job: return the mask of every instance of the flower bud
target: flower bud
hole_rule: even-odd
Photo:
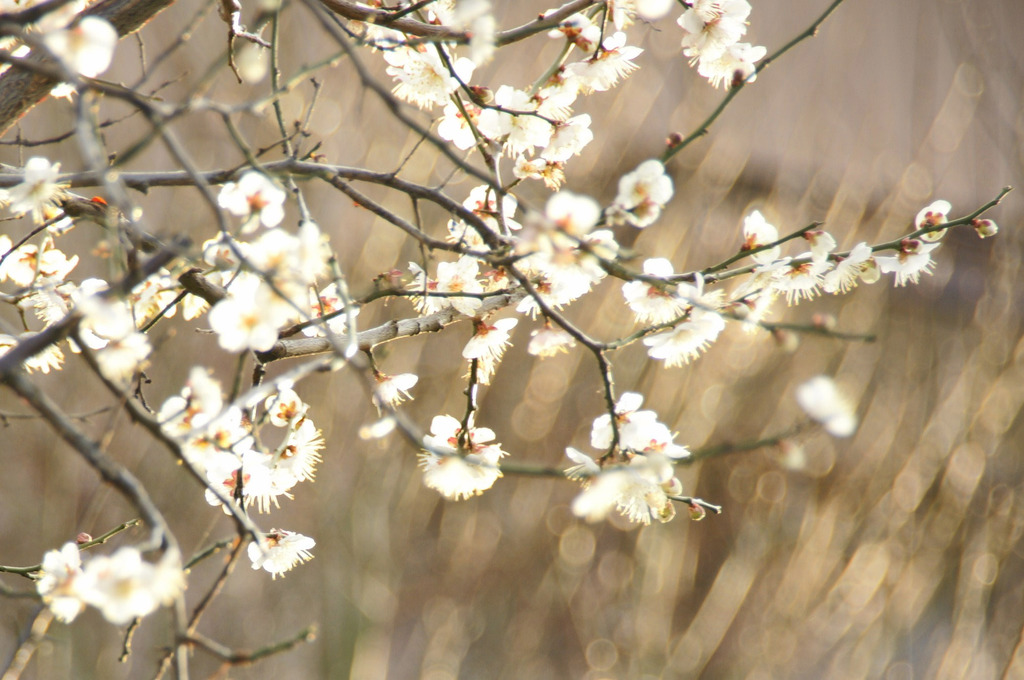
[[[995,222],[989,219],[975,219],[971,223],[980,238],[985,238],[993,236],[998,233],[998,228]]]

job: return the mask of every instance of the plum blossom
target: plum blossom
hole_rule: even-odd
[[[235,216],[242,217],[246,220],[242,230],[243,233],[252,233],[261,223],[266,227],[274,227],[280,224],[284,216],[283,206],[286,194],[275,182],[260,172],[249,170],[236,182],[229,182],[223,186],[218,197],[218,204]]]
[[[745,0],[695,0],[687,11],[682,14],[677,22],[685,33],[682,43],[684,54],[694,60],[717,58],[728,47],[737,43],[747,30],[746,22],[751,10],[750,4]]]
[[[589,233],[599,220],[601,213],[600,207],[596,201],[588,196],[578,194],[568,191],[560,191],[549,198],[546,204],[545,215],[555,227],[570,235],[580,237]]]
[[[59,346],[55,344],[51,344],[44,349],[24,361],[23,365],[27,372],[31,373],[35,370],[47,375],[52,370],[58,370],[62,368],[65,357]],[[26,332],[16,336],[5,334],[0,334],[0,358],[20,342],[28,340],[38,334],[34,332]]]
[[[304,418],[309,408],[289,384],[285,383],[280,386],[277,392],[266,399],[264,404],[269,422],[273,425],[279,427],[285,427]]]
[[[743,83],[753,83],[757,77],[756,63],[766,56],[767,50],[764,46],[753,46],[747,43],[735,43],[727,47],[715,56],[711,57],[706,56],[700,59],[698,65],[698,73],[709,80],[710,84],[717,89],[721,84],[728,88]]]
[[[622,394],[615,406],[615,428],[618,432],[618,445],[620,449],[641,453],[654,453],[663,454],[673,458],[682,458],[689,455],[689,451],[684,447],[674,443],[675,434],[657,420],[657,413],[647,410],[638,410],[643,400],[643,396],[637,393],[627,392]],[[611,416],[606,412],[594,420],[591,433],[591,444],[594,448],[605,450],[611,448],[614,438]]]
[[[109,21],[100,17],[88,16],[82,18],[70,27],[45,32],[42,39],[45,44],[69,69],[87,77],[95,77],[106,71],[110,64],[119,38],[117,31]]]
[[[614,201],[610,212],[613,219],[627,222],[639,228],[647,227],[659,218],[662,209],[672,197],[674,190],[672,179],[666,174],[664,166],[659,160],[653,159],[641,163],[633,172],[627,174],[620,179],[618,186],[618,195]]]
[[[593,140],[594,136],[590,129],[591,119],[590,114],[582,114],[556,123],[554,130],[547,145],[540,154],[541,158],[552,163],[568,161],[572,157],[580,154],[583,148]]]
[[[744,219],[743,231],[744,235],[743,251],[748,251],[765,246],[778,240],[779,236],[777,228],[766,221],[760,210],[755,210]],[[780,252],[780,246],[775,246],[769,249],[752,254],[751,259],[760,264],[767,264],[777,259]]]
[[[462,352],[464,358],[478,361],[477,368],[477,379],[482,384],[489,384],[497,365],[509,343],[510,331],[519,323],[517,318],[503,318],[490,323],[485,321],[475,321],[475,334],[467,343]]]
[[[576,13],[566,19],[556,28],[549,31],[548,36],[555,39],[563,37],[583,52],[590,54],[595,50],[602,34],[602,27],[583,14]]]
[[[639,280],[623,284],[622,291],[627,303],[634,314],[637,323],[644,324],[648,323],[657,324],[665,323],[682,316],[689,305],[687,301],[675,296],[675,285],[665,284],[660,286]],[[666,279],[674,275],[673,267],[670,261],[664,258],[654,258],[644,261],[643,270],[644,275]]]
[[[929,274],[934,267],[934,262],[931,258],[931,252],[941,244],[937,243],[924,243],[916,239],[904,239],[901,243],[899,253],[893,256],[875,256],[875,260],[879,269],[882,273],[891,273],[895,275],[895,285],[899,287],[904,286],[909,282],[915,284],[919,282],[919,278],[922,273]]]
[[[208,316],[211,329],[216,333],[221,347],[229,352],[239,352],[244,350],[263,351],[269,350],[277,340],[279,326],[290,316],[292,311],[269,286],[253,275],[245,276],[239,275],[229,289],[228,296],[216,303],[211,309]]]
[[[519,204],[514,195],[507,193],[501,197],[501,211],[499,216],[497,195],[493,188],[486,185],[479,185],[471,190],[463,205],[467,209],[473,212],[490,231],[496,234],[504,234],[521,229],[522,225],[514,219]],[[461,243],[471,248],[482,249],[486,246],[482,235],[476,228],[459,219],[453,219],[448,222],[449,241]]]
[[[584,461],[567,470],[567,474],[579,477],[587,472],[591,474],[584,479],[584,490],[571,502],[572,513],[590,522],[603,520],[613,508],[635,523],[647,525],[654,519],[662,523],[670,521],[676,514],[670,495],[678,495],[682,487],[673,474],[672,466],[666,457],[661,455],[644,456],[636,455],[631,458],[627,464],[603,468],[596,474],[592,474],[597,463]],[[574,462],[582,460],[585,456],[573,450],[576,455],[570,457]]]
[[[338,293],[336,283],[331,283],[317,294],[309,290],[310,319],[319,319],[323,317],[330,316],[324,323],[331,332],[337,335],[346,334],[348,327],[349,313],[357,317],[359,313],[359,308],[353,305],[347,308],[344,301]],[[322,325],[316,324],[302,329],[303,334],[309,337],[321,337],[325,335]]]
[[[210,423],[223,409],[223,398],[220,383],[211,377],[208,369],[198,366],[193,366],[185,385],[179,394],[169,397],[160,408],[158,418],[162,429],[171,436],[178,437],[186,436]]]
[[[409,266],[414,278],[407,290],[424,292],[482,294],[483,287],[478,280],[478,260],[464,255],[455,262],[439,262],[437,268],[437,280],[429,279],[424,271],[415,263],[410,262]],[[481,298],[466,296],[426,296],[414,296],[412,300],[421,314],[430,314],[451,307],[467,316],[474,316],[482,303]]]
[[[575,341],[569,333],[562,329],[556,327],[547,321],[544,326],[531,332],[531,340],[528,345],[527,350],[529,354],[541,357],[550,357],[562,352],[566,352],[575,345]]]
[[[789,305],[796,304],[803,300],[811,300],[816,296],[823,281],[823,275],[831,266],[827,260],[817,261],[808,253],[798,258],[784,262],[781,266],[773,270],[772,286],[778,292],[785,293]]]
[[[96,351],[96,360],[101,372],[107,379],[117,383],[125,383],[140,370],[151,351],[151,347],[146,336],[136,330],[135,323],[126,305],[119,301],[107,301],[95,296],[89,296],[80,300],[77,306],[83,317],[78,334],[90,333],[93,337],[87,343]]]
[[[648,355],[652,358],[665,360],[667,367],[680,366],[697,358],[718,336],[725,327],[725,320],[716,310],[720,305],[720,294],[705,294],[703,290],[703,279],[698,277],[696,285],[682,283],[677,286],[677,297],[690,301],[692,308],[687,319],[666,332],[657,334],[643,339],[643,343],[648,347]]]
[[[98,608],[107,620],[116,625],[123,625],[152,613],[160,606],[169,604],[180,595],[185,585],[184,573],[181,566],[180,556],[168,550],[157,564],[144,561],[139,551],[132,547],[123,547],[110,556],[97,556],[87,562],[79,579],[79,587],[82,599],[87,603]]]
[[[633,61],[644,51],[640,48],[626,45],[626,35],[622,32],[616,32],[604,40],[600,49],[590,59],[570,64],[565,67],[568,74],[577,79],[580,92],[607,91],[638,67]]]
[[[504,140],[503,145],[505,151],[512,156],[532,151],[536,147],[543,147],[547,146],[554,131],[552,124],[537,112],[538,101],[525,91],[502,85],[494,94],[494,105],[498,108],[488,108],[480,113],[478,127],[481,133],[493,140]]]
[[[535,179],[543,181],[546,187],[556,192],[565,180],[564,169],[564,162],[552,162],[540,157],[531,159],[521,154],[516,160],[513,170],[514,176],[518,179]]]
[[[803,232],[802,237],[811,245],[811,255],[813,262],[820,263],[827,261],[829,255],[835,248],[837,244],[834,238],[828,233],[822,230],[815,229]]]
[[[26,162],[22,182],[9,189],[6,197],[10,204],[9,208],[12,213],[18,214],[31,212],[35,223],[40,224],[46,220],[46,210],[57,207],[64,196],[64,185],[58,181],[60,163],[51,164],[45,157],[33,157]]]
[[[279,529],[273,529],[258,541],[249,544],[247,551],[254,570],[262,569],[271,574],[274,580],[279,575],[283,575],[299,564],[309,561],[313,556],[310,551],[315,547],[314,539],[297,533]]]
[[[853,434],[857,426],[857,420],[852,403],[842,394],[833,380],[827,376],[819,375],[801,384],[796,391],[796,398],[799,404],[810,417],[823,425],[827,432],[836,437],[847,437]]]
[[[377,384],[374,399],[378,406],[385,404],[395,407],[406,400],[414,398],[408,392],[418,383],[418,376],[411,373],[406,373],[394,375],[389,375],[375,371],[374,376]]]
[[[448,103],[448,97],[459,88],[459,82],[469,83],[476,65],[468,58],[449,58],[454,74],[450,72],[436,50],[445,48],[428,45],[419,48],[401,47],[383,52],[385,59],[389,65],[385,71],[398,83],[394,89],[395,95],[423,109],[429,109],[436,105],[444,105]]]
[[[872,257],[873,252],[866,242],[860,242],[843,258],[838,258],[834,268],[825,274],[822,279],[822,289],[829,293],[845,293],[855,287],[860,280],[870,283],[878,280],[878,270]]]
[[[41,283],[57,283],[63,281],[77,265],[80,259],[76,254],[69,259],[63,251],[55,247],[52,236],[46,236],[40,245],[26,243],[13,250],[10,238],[4,234],[0,234],[0,277],[0,281],[9,280],[22,287],[30,286],[37,280]]]
[[[468,114],[468,119],[454,102],[448,102],[445,106],[444,112],[438,125],[437,133],[441,138],[451,142],[457,148],[461,150],[467,150],[476,145],[477,140],[472,127],[477,126],[477,121],[481,112],[480,108],[468,103],[463,103],[463,108]]]
[[[81,598],[79,578],[82,574],[82,563],[78,544],[69,541],[59,550],[48,551],[43,557],[40,571],[36,577],[36,590],[59,621],[70,624],[85,607],[85,603]]]
[[[420,466],[424,471],[424,484],[452,500],[462,500],[481,493],[490,488],[502,474],[498,465],[501,458],[507,454],[501,449],[499,444],[487,444],[495,438],[494,432],[487,428],[470,428],[465,437],[460,451],[459,437],[462,433],[462,424],[455,418],[445,415],[435,417],[431,424],[431,434],[424,436],[424,443],[427,448],[419,454]]]
[[[919,211],[915,218],[915,229],[931,229],[935,227],[946,223],[948,214],[951,210],[951,205],[948,201],[942,200],[938,200]],[[946,233],[945,229],[935,231],[931,231],[919,236],[922,240],[931,242],[940,240]]]

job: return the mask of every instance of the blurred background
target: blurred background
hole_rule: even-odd
[[[315,559],[275,582],[243,562],[203,620],[200,632],[228,646],[254,650],[316,624],[317,640],[248,667],[227,668],[201,650],[194,653],[194,677],[271,678],[886,678],[1024,678],[1024,492],[1021,189],[988,215],[1001,225],[997,238],[981,241],[970,229],[950,232],[935,255],[936,269],[917,286],[894,288],[889,280],[778,311],[774,318],[807,323],[815,313],[834,314],[840,330],[877,334],[873,344],[805,336],[795,349],[732,325],[701,360],[667,371],[635,345],[614,356],[617,390],[637,391],[690,448],[749,441],[786,431],[802,420],[793,388],[815,374],[832,374],[859,406],[860,430],[843,441],[812,430],[784,445],[722,456],[679,469],[685,492],[725,506],[723,515],[637,529],[617,517],[592,526],[574,518],[567,507],[578,488],[565,480],[507,476],[481,497],[450,503],[423,486],[413,448],[396,436],[367,443],[356,432],[376,416],[357,377],[345,371],[311,377],[298,387],[327,443],[317,481],[296,488],[296,499],[256,521],[315,537]],[[738,96],[707,134],[668,164],[677,195],[660,222],[643,231],[616,232],[639,257],[669,256],[678,271],[711,265],[738,251],[743,216],[756,207],[784,233],[820,220],[845,250],[860,241],[882,242],[907,232],[917,211],[935,199],[949,199],[958,218],[1024,180],[1024,4],[999,0],[852,0]],[[615,90],[581,99],[575,109],[592,114],[596,140],[568,166],[566,188],[611,201],[619,176],[662,151],[667,135],[693,131],[724,96],[701,79],[680,54],[676,12],[656,24],[629,29],[642,68]],[[27,566],[82,531],[98,535],[135,514],[40,421],[13,417],[29,410],[4,389],[0,487],[0,563]],[[566,467],[565,446],[589,450],[589,428],[603,406],[595,361],[582,350],[539,361],[524,352],[533,324],[522,319],[492,386],[483,390],[478,424],[494,429],[513,462]],[[195,93],[233,105],[267,92],[267,83],[240,87],[223,65],[225,29],[212,5],[180,1],[120,45],[109,78],[179,101]],[[189,554],[233,533],[231,525],[161,447],[134,426],[73,356],[64,372],[33,378],[74,414],[115,406],[81,424],[146,483]],[[452,168],[395,121],[342,61],[315,72],[320,92],[308,126],[327,162],[402,173],[425,184],[448,181]],[[126,663],[118,662],[124,634],[90,610],[69,627],[55,623],[23,678],[146,678],[168,639],[167,610],[143,620]],[[332,241],[357,297],[371,290],[371,277],[421,257],[416,245],[339,194],[312,181],[303,185],[313,213]],[[472,329],[463,323],[442,333],[394,342],[377,353],[382,370],[421,376],[405,412],[426,429],[434,414],[462,414],[465,365],[457,358]],[[184,322],[178,316],[157,326],[145,397],[155,407],[180,390],[192,363],[207,365],[228,386],[237,360],[219,350],[204,321]],[[215,235],[215,225],[195,190],[181,187],[136,196],[149,226],[158,234],[185,233],[198,243]],[[772,51],[806,28],[829,4],[824,0],[754,0],[747,39]],[[295,2],[281,16],[281,66],[286,78],[337,51],[306,8]],[[200,169],[226,168],[244,162],[217,115],[197,111],[173,126]],[[541,37],[511,47],[474,75],[474,84],[526,86],[557,55],[557,43]],[[593,336],[611,340],[634,328],[617,281],[608,281],[566,313]],[[48,100],[4,139],[42,140],[71,129],[73,109]],[[0,600],[0,660],[12,654],[37,603]],[[109,272],[94,252],[100,234],[87,224],[64,238],[65,248],[83,255],[76,278]],[[2,146],[0,160],[19,164],[34,154],[81,168],[75,140],[38,147]],[[277,128],[268,113],[235,117],[254,149],[274,143]],[[410,303],[398,300],[367,306],[359,317],[361,328],[416,315]],[[109,151],[123,151],[149,130],[136,115],[104,130]],[[220,555],[194,568],[187,600],[194,607],[221,567]],[[314,87],[300,78],[284,100],[287,121],[306,116]],[[529,22],[543,4],[495,2],[501,27]],[[127,166],[131,170],[173,169],[175,164],[157,142]],[[407,199],[369,186],[365,191],[401,214],[412,215]],[[443,233],[445,216],[426,207],[423,219],[435,235]],[[120,119],[131,111],[117,102],[102,103],[101,119]],[[531,185],[520,194],[525,203],[541,207],[547,192]],[[154,59],[188,28],[190,39],[163,61]],[[456,178],[446,188],[460,201],[473,185]],[[383,60],[365,51],[361,59],[383,78]],[[20,238],[29,226],[9,222],[0,229]]]

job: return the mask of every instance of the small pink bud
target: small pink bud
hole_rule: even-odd
[[[84,532],[80,532],[76,537],[76,543],[80,545],[88,542],[94,539],[90,534]]]
[[[817,313],[812,316],[812,323],[814,327],[831,331],[836,327],[837,322],[834,315],[822,313]]]

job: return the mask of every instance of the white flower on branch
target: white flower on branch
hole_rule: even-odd
[[[63,281],[79,262],[77,254],[68,258],[63,251],[55,247],[52,237],[46,236],[40,245],[26,243],[11,252],[12,242],[6,234],[0,234],[0,256],[7,255],[0,265],[0,282],[10,280],[21,287],[28,287],[35,282],[53,284]]]
[[[523,226],[513,219],[518,207],[518,201],[514,195],[507,193],[501,198],[501,212],[499,216],[497,194],[492,188],[486,185],[479,185],[471,190],[463,205],[467,209],[473,212],[488,229],[495,234],[520,230]],[[453,219],[448,222],[449,241],[461,243],[471,248],[482,249],[486,247],[482,236],[476,229],[460,219]]]
[[[82,18],[70,27],[48,32],[43,36],[44,43],[69,69],[83,76],[94,78],[104,72],[109,66],[119,38],[117,31],[107,20],[99,17],[89,16]]]
[[[607,412],[594,420],[591,433],[591,445],[596,449],[607,450],[612,446],[616,429],[618,433],[618,447],[623,450],[628,450],[640,453],[654,453],[663,454],[673,458],[682,458],[689,455],[689,451],[684,447],[674,443],[674,434],[663,424],[658,421],[656,412],[639,409],[644,399],[640,393],[626,392],[621,395],[615,406],[615,428],[613,429],[611,417]]]
[[[857,285],[858,281],[862,280],[866,283],[877,281],[879,274],[873,258],[873,252],[866,242],[860,242],[852,249],[847,257],[838,260],[833,269],[824,274],[822,281],[822,289],[829,293],[846,293]]]
[[[567,352],[569,348],[575,346],[575,340],[568,332],[552,325],[550,321],[546,321],[544,326],[531,332],[531,340],[528,345],[527,350],[529,354],[544,358],[553,356],[561,352]]]
[[[626,45],[626,35],[621,32],[616,32],[604,40],[600,49],[590,59],[570,64],[565,68],[568,74],[578,79],[580,92],[586,93],[607,91],[639,67],[632,61],[644,52],[641,48]]]
[[[146,359],[152,350],[146,336],[136,331],[134,319],[127,306],[121,301],[108,301],[95,296],[89,296],[80,299],[77,306],[83,317],[80,327],[80,333],[91,333],[92,339],[90,346],[96,353],[96,360],[101,373],[109,380],[115,383],[124,384],[143,368]]]
[[[325,447],[322,433],[308,417],[300,417],[289,424],[285,439],[274,453],[271,463],[273,470],[282,473],[298,482],[315,480],[316,467],[322,460],[321,450]],[[289,484],[287,489],[294,485]]]
[[[828,260],[814,261],[812,254],[808,253],[793,260],[786,258],[786,262],[773,270],[773,276],[771,284],[776,291],[785,294],[789,305],[797,304],[803,300],[811,300],[816,296],[823,281],[823,275],[832,266]]]
[[[664,166],[659,160],[651,159],[640,164],[634,171],[623,176],[618,183],[618,193],[609,212],[612,219],[619,222],[627,222],[639,228],[643,228],[655,222],[660,216],[663,206],[671,200],[674,190],[672,179],[666,174]]]
[[[502,476],[498,465],[501,458],[508,454],[500,449],[500,444],[487,444],[495,438],[494,432],[487,428],[470,428],[460,446],[459,438],[462,433],[462,424],[455,418],[446,415],[434,417],[431,424],[431,434],[423,437],[427,448],[419,454],[420,465],[423,470],[425,485],[452,500],[462,500],[482,493],[493,486],[494,482]]]
[[[194,430],[199,430],[211,422],[223,409],[223,398],[220,383],[212,378],[208,370],[200,366],[193,366],[190,371],[188,380],[179,395],[170,396],[160,408],[157,418],[164,432],[174,437],[181,437],[192,434]]]
[[[437,50],[446,48],[429,44],[418,48],[402,47],[385,51],[383,56],[389,65],[385,72],[399,83],[393,88],[396,96],[417,106],[422,109],[429,109],[436,105],[445,105],[449,100],[449,96],[458,89],[460,81],[468,84],[476,65],[469,59],[449,56],[454,75],[448,69]]]
[[[169,604],[180,595],[185,586],[185,579],[179,556],[169,551],[155,564],[144,561],[139,551],[132,547],[123,547],[110,556],[97,556],[86,562],[79,586],[83,600],[99,609],[108,621],[118,626],[152,613],[160,606]]]
[[[284,216],[283,206],[286,195],[283,189],[262,173],[255,171],[248,171],[236,182],[229,182],[223,186],[218,196],[218,204],[235,216],[245,218],[242,233],[251,233],[261,224],[267,227],[275,227],[280,224]]]
[[[948,214],[951,210],[951,205],[948,201],[942,200],[938,200],[919,211],[915,218],[915,225],[916,229],[932,228],[947,222],[948,218]],[[947,230],[943,229],[940,230],[928,232],[919,236],[922,240],[931,242],[940,240],[945,234]]]
[[[735,43],[710,57],[706,55],[701,57],[698,64],[698,73],[703,77],[707,78],[712,86],[718,88],[721,84],[728,88],[743,83],[751,83],[755,81],[757,76],[755,64],[766,56],[767,50],[764,46],[753,46],[747,43]]]
[[[672,0],[633,0],[636,12],[639,16],[648,21],[655,21],[662,18],[672,9],[675,4]],[[630,3],[620,1],[614,3],[616,16],[620,11],[619,6]],[[620,31],[623,26],[620,26],[616,18],[616,26]]]
[[[685,55],[695,61],[699,59],[715,59],[730,46],[736,44],[747,31],[747,19],[751,10],[750,4],[745,0],[695,0],[687,11],[678,19],[678,23],[685,33],[682,43]]]
[[[487,108],[480,113],[478,127],[480,132],[490,139],[497,141],[503,140],[503,148],[511,156],[533,151],[534,147],[546,147],[554,130],[551,123],[537,113],[538,103],[530,94],[503,84],[494,94],[494,105],[500,108]]]
[[[58,370],[62,368],[65,357],[59,346],[55,344],[51,344],[43,350],[26,360],[23,365],[28,373],[38,371],[47,375],[52,370]],[[5,334],[0,334],[0,358],[20,342],[28,340],[38,334],[34,332],[26,332],[16,336]]]
[[[254,570],[262,569],[271,574],[274,579],[279,575],[283,575],[299,564],[309,561],[313,557],[310,551],[315,547],[315,542],[312,538],[296,533],[279,529],[273,529],[258,542],[253,542],[248,545],[247,551]]]
[[[637,280],[623,283],[622,291],[628,305],[633,312],[637,323],[642,324],[662,324],[681,317],[689,305],[689,301],[679,298],[676,294],[676,285],[667,283],[659,285]],[[643,270],[644,275],[666,279],[674,275],[672,263],[664,258],[653,258],[644,261]]]
[[[666,332],[657,334],[643,339],[643,343],[648,347],[648,355],[652,358],[665,360],[667,367],[680,366],[698,358],[718,336],[725,327],[725,319],[715,311],[721,304],[721,292],[705,294],[703,290],[703,279],[699,278],[696,285],[682,283],[677,286],[677,297],[690,301],[692,307],[687,319]]]
[[[590,129],[591,119],[590,114],[582,114],[557,123],[547,145],[540,153],[540,157],[552,163],[568,161],[572,157],[580,154],[583,148],[593,140],[594,136]]]
[[[323,323],[333,334],[340,335],[347,333],[349,316],[350,312],[353,317],[358,316],[360,309],[353,305],[349,308],[345,308],[345,303],[338,294],[336,284],[332,282],[317,294],[313,290],[309,290],[309,299],[310,319],[320,319],[329,315],[333,315]],[[302,328],[302,333],[308,337],[322,337],[326,335],[320,323]]]
[[[409,284],[408,290],[429,293],[464,293],[475,295],[483,293],[483,287],[478,280],[479,265],[477,260],[464,255],[455,262],[439,262],[437,268],[438,279],[429,279],[424,271],[415,263],[410,262],[409,267],[414,277],[413,282]],[[412,297],[413,302],[421,313],[427,315],[451,307],[468,316],[475,316],[483,301],[478,297],[454,295],[450,296],[434,296],[426,295]]]
[[[895,275],[895,285],[899,287],[904,286],[908,283],[918,284],[921,273],[930,274],[935,264],[931,257],[931,252],[938,247],[940,243],[924,243],[916,239],[904,239],[901,243],[899,254],[892,256],[874,256],[879,269],[883,273],[891,273]]]
[[[81,555],[77,544],[69,541],[59,550],[48,551],[43,557],[40,571],[36,578],[36,590],[59,621],[71,623],[85,607],[85,603],[82,599],[80,590],[82,570]]]
[[[584,480],[585,487],[572,502],[571,509],[575,515],[591,522],[601,521],[614,509],[635,523],[647,525],[654,519],[663,523],[674,518],[676,512],[668,493],[677,494],[682,487],[674,477],[672,465],[665,456],[656,454],[651,456],[634,455],[627,464],[601,469],[599,473]],[[584,462],[568,470],[577,476],[582,472],[591,472],[597,464]],[[579,460],[580,452],[574,452],[578,454],[573,460]]]
[[[542,158],[528,158],[521,154],[516,160],[513,170],[514,176],[518,179],[535,179],[543,181],[546,187],[556,192],[565,180],[564,169],[564,164],[560,162],[550,162]]]
[[[475,332],[473,336],[467,343],[462,352],[464,358],[478,361],[477,378],[481,384],[489,384],[494,372],[510,341],[510,331],[519,323],[517,318],[502,318],[491,323],[484,321],[475,321]]]
[[[31,213],[34,221],[39,225],[47,219],[46,210],[56,208],[65,194],[64,185],[58,182],[60,163],[51,164],[45,157],[32,157],[25,163],[23,181],[10,189],[7,193],[7,199],[10,203],[9,208],[13,214]]]
[[[229,294],[212,307],[208,316],[211,329],[216,333],[221,347],[229,352],[239,352],[244,350],[265,351],[273,347],[278,337],[278,328],[290,317],[293,310],[268,286],[253,275],[239,275],[228,290]]]
[[[548,37],[554,39],[564,38],[577,48],[585,53],[590,54],[595,50],[602,35],[602,27],[594,22],[584,14],[576,13],[566,19],[556,28],[548,32]]]
[[[394,407],[402,403],[407,399],[414,399],[408,392],[418,383],[418,376],[411,373],[406,373],[394,375],[388,375],[377,371],[374,375],[376,383],[375,404],[386,404]]]
[[[810,244],[812,260],[817,263],[822,263],[827,261],[830,253],[835,249],[837,244],[835,238],[825,231],[816,229],[803,232],[802,238]]]
[[[755,210],[744,219],[743,232],[744,236],[743,251],[748,251],[765,246],[778,240],[779,236],[777,228],[768,222],[759,210]],[[780,246],[775,246],[769,249],[752,254],[751,259],[760,264],[769,264],[778,258],[780,251]]]
[[[998,233],[998,226],[992,219],[974,219],[971,224],[980,238],[982,239],[994,236]]]
[[[445,106],[444,112],[438,124],[437,133],[440,138],[451,142],[457,148],[461,150],[467,150],[475,146],[478,142],[472,128],[476,125],[482,109],[468,103],[464,103],[463,108],[469,115],[468,119],[456,104],[450,101]]]

